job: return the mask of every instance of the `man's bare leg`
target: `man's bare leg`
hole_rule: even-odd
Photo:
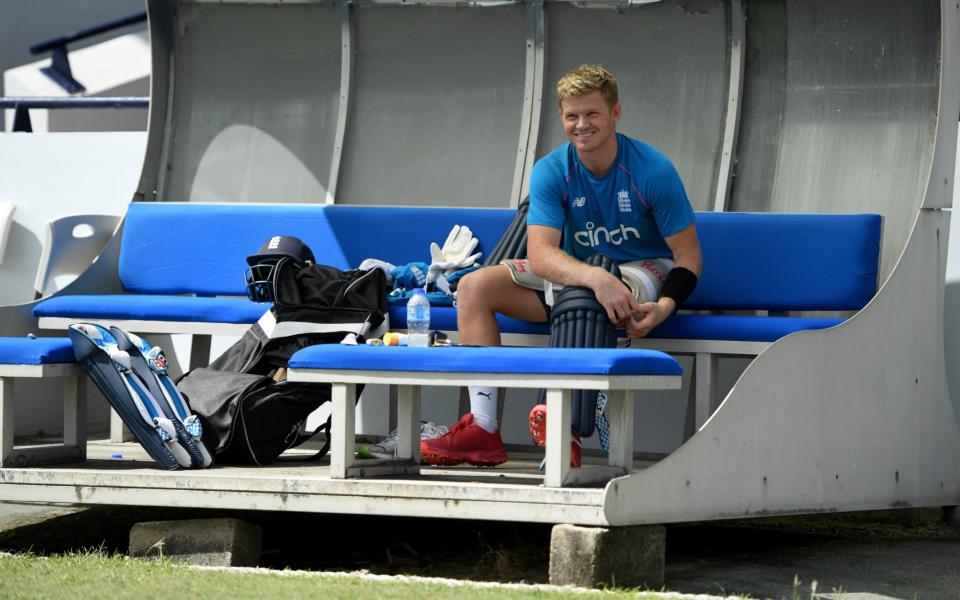
[[[497,346],[501,344],[499,328],[495,316],[498,312],[513,318],[541,323],[547,321],[547,314],[536,292],[513,283],[508,267],[501,265],[497,265],[472,272],[461,280],[457,289],[457,306],[459,339],[461,344],[491,346]]]

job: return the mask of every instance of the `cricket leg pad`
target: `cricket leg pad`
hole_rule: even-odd
[[[576,286],[566,286],[557,293],[551,313],[551,333],[549,346],[560,348],[615,348],[617,340],[616,327],[608,319],[604,307],[599,303],[592,289]],[[582,437],[589,437],[594,433],[597,390],[574,390],[572,394],[572,429]],[[592,266],[600,266],[620,278],[620,271],[616,262],[602,254],[594,254],[584,262]],[[544,402],[544,394],[541,390],[540,402]]]

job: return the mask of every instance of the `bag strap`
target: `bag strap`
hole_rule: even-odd
[[[324,444],[318,452],[312,455],[304,456],[279,456],[276,460],[283,461],[297,461],[302,462],[318,460],[322,458],[329,452],[330,446],[330,434],[332,415],[330,415],[324,424],[318,426],[314,431],[299,435],[297,440],[289,447],[293,448],[301,445],[322,431],[327,433],[327,438]],[[358,385],[356,390],[355,405],[358,403],[364,387],[363,385]]]
[[[308,433],[300,434],[295,442],[289,448],[298,447],[312,438],[322,431],[327,433],[327,438],[324,444],[318,452],[312,455],[302,456],[279,456],[276,460],[287,462],[302,462],[320,460],[329,452],[330,446],[330,438],[329,434],[331,426],[331,417],[328,418],[325,423],[319,426],[313,431]]]

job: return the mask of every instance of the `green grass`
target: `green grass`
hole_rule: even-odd
[[[529,598],[567,599],[587,597],[609,599],[629,598],[654,600],[658,595],[626,590],[597,593],[518,586],[498,587],[487,585],[449,585],[439,582],[367,579],[357,576],[268,571],[195,569],[165,561],[134,560],[119,554],[110,556],[92,552],[44,557],[28,554],[0,555],[0,598],[11,599],[55,598],[60,599],[82,598],[137,599],[165,597],[250,599],[281,598],[285,600],[322,598],[326,600],[368,598],[383,600],[415,598],[428,600],[446,598],[461,600],[492,598],[524,599]]]

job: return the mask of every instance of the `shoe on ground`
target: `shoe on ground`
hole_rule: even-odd
[[[546,447],[546,435],[547,413],[546,405],[540,404],[534,406],[529,415],[529,421],[530,431],[534,441],[540,447]],[[572,432],[571,450],[570,455],[571,466],[575,468],[581,468],[582,462],[581,437],[577,434]],[[542,469],[545,464],[541,464]]]
[[[397,458],[397,437],[398,433],[396,429],[387,435],[383,440],[376,444],[368,446],[360,446],[357,451],[358,458],[365,459],[392,459]],[[420,440],[434,439],[438,438],[449,432],[447,426],[439,426],[432,422],[421,421],[420,430]]]
[[[421,441],[421,462],[425,464],[451,466],[466,462],[475,466],[494,466],[507,462],[508,458],[499,430],[491,433],[474,423],[472,413],[468,413],[450,428],[449,433],[437,439],[425,440]]]

